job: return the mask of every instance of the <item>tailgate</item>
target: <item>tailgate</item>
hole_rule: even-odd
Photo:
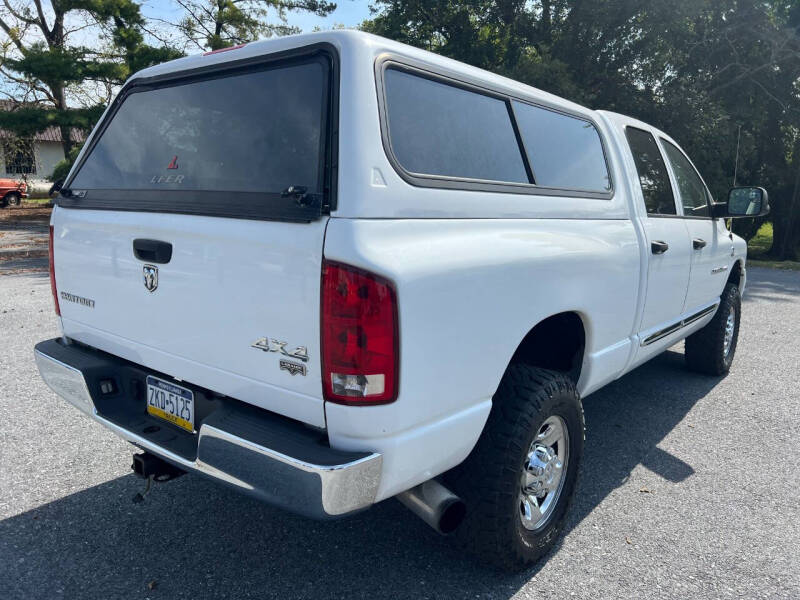
[[[95,211],[57,208],[53,214],[55,270],[64,334],[92,346],[169,375],[314,425],[325,426],[321,396],[319,311],[320,277],[326,218],[303,224],[150,213]],[[172,245],[172,256],[166,265],[136,259],[133,244],[136,239],[158,240]],[[309,360],[285,356],[280,350],[283,342],[285,352],[301,356],[297,349],[305,346]],[[264,347],[263,339],[272,340],[265,351],[254,346]]]
[[[64,332],[67,336],[184,381],[317,426],[324,426],[319,351],[320,280],[324,237],[333,190],[333,139],[336,84],[334,56],[315,45],[281,54],[146,79],[132,79],[97,128],[66,183],[53,216],[55,274]]]

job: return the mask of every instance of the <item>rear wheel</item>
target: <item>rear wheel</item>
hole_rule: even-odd
[[[729,282],[725,287],[716,313],[710,322],[704,327],[687,338],[685,344],[685,357],[687,365],[694,371],[717,376],[727,374],[730,369],[735,353],[737,345],[741,310],[741,300],[738,286]]]
[[[21,197],[19,193],[14,192],[6,194],[4,199],[6,205],[11,206],[19,206],[21,202]]]
[[[584,440],[584,423],[582,406],[573,382],[564,374],[520,364],[511,364],[493,399],[493,407],[481,438],[467,460],[448,474],[446,480],[467,504],[467,516],[456,534],[463,543],[483,560],[509,570],[519,569],[534,562],[548,552],[560,535],[575,489]]]

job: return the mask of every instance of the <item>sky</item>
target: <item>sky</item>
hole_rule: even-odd
[[[347,27],[354,27],[369,17],[369,0],[336,0],[337,9],[327,17],[319,17],[306,11],[288,12],[288,24],[299,27],[303,31],[311,31],[316,27],[328,29],[336,25],[343,25]],[[148,18],[162,19],[174,23],[179,19],[183,12],[179,5],[173,0],[143,0],[141,8],[143,15]]]
[[[288,24],[299,28],[303,31],[313,31],[315,27],[327,30],[335,26],[355,27],[370,16],[369,9],[370,0],[334,0],[338,8],[327,17],[318,17],[306,11],[287,12]],[[171,38],[173,43],[180,44],[181,39],[174,27],[159,24],[159,21],[170,23],[177,23],[183,14],[183,10],[175,0],[139,0],[142,14],[149,20],[148,28],[162,37]],[[68,104],[72,106],[91,105],[105,101],[106,89],[98,85],[96,89],[85,82],[81,88],[86,93],[79,97],[73,92],[68,93]],[[91,46],[96,42],[97,28],[84,28],[78,27],[68,40],[71,45],[82,45]],[[10,97],[19,98],[18,87],[0,75],[0,98]],[[48,23],[52,23],[52,13],[47,2],[45,4],[45,12]],[[190,45],[185,48],[186,53],[192,54],[200,52],[199,48]],[[146,35],[146,42],[157,45],[161,42]],[[67,22],[68,29],[83,22]]]

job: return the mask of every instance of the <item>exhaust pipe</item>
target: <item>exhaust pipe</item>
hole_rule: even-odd
[[[152,477],[156,482],[165,482],[185,474],[185,471],[165,461],[159,457],[147,452],[139,454],[134,454],[131,468],[137,476],[148,480]]]
[[[461,523],[466,513],[466,506],[463,501],[435,479],[431,479],[411,489],[397,495],[397,499],[409,509],[439,533],[445,535],[449,534],[456,530]]]

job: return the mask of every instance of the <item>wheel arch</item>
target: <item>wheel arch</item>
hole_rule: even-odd
[[[743,259],[740,258],[735,260],[730,269],[730,272],[726,283],[734,283],[739,289],[741,294],[743,292],[746,281],[746,273]]]
[[[528,331],[518,345],[509,363],[520,363],[564,373],[577,384],[581,375],[587,343],[587,335],[588,329],[585,316],[576,311],[564,311],[549,316],[541,320]]]

